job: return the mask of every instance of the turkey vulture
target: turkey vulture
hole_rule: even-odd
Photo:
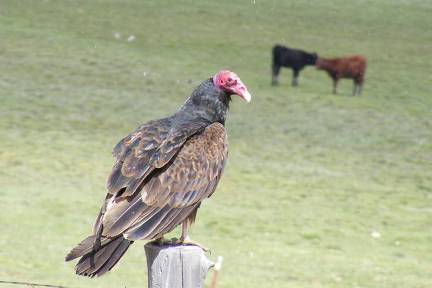
[[[196,244],[188,238],[188,227],[193,223],[202,200],[212,195],[221,177],[227,157],[227,136],[224,125],[231,98],[234,94],[249,102],[252,98],[246,87],[234,72],[223,70],[200,84],[175,114],[169,117],[149,122],[141,126],[118,143],[112,151],[116,161],[107,182],[107,194],[93,228],[93,233],[70,251],[64,260],[68,261],[81,257],[76,266],[76,274],[92,277],[100,276],[112,269],[133,242],[140,239],[162,241],[164,235],[182,223],[182,234],[177,244]]]

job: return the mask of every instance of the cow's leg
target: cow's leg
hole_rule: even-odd
[[[298,81],[299,73],[300,71],[296,69],[293,69],[293,73],[292,86],[298,86]]]
[[[281,67],[279,65],[273,64],[272,67],[272,85],[274,86],[278,85],[278,77],[280,70]]]
[[[338,80],[337,78],[333,78],[333,94],[337,95],[335,94],[337,94],[337,90]]]
[[[359,95],[360,96],[362,92],[363,83],[359,83],[358,86],[357,95]]]
[[[358,92],[357,93],[358,89],[359,84],[355,81],[354,80],[353,92],[353,96],[356,96]]]

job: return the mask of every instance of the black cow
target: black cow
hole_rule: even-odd
[[[281,67],[292,68],[293,72],[292,86],[298,86],[298,80],[299,72],[307,65],[315,65],[316,61],[318,57],[317,53],[309,53],[302,50],[294,49],[282,46],[283,45],[275,45],[272,50],[272,85],[278,85],[278,77]]]

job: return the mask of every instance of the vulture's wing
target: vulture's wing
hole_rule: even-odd
[[[118,196],[129,196],[135,193],[144,180],[154,169],[163,167],[178,151],[179,149],[189,137],[201,130],[208,124],[198,121],[194,123],[175,123],[175,118],[171,117],[149,122],[143,125],[119,142],[113,150],[113,154],[117,159],[107,183],[109,195],[118,193]],[[119,191],[125,188],[120,195]]]
[[[219,123],[214,123],[189,138],[174,157],[172,157],[166,165],[153,171],[143,183],[141,192],[128,197],[114,197],[108,202],[103,220],[103,236],[113,237],[122,233],[130,240],[157,238],[170,231],[184,220],[196,210],[203,199],[210,196],[214,191],[222,173],[227,156],[227,136],[223,125]]]
[[[197,121],[192,123],[179,121],[174,117],[170,117],[157,120],[151,121],[141,126],[118,143],[113,150],[113,155],[117,158],[107,182],[108,193],[97,218],[94,225],[93,233],[97,235],[101,228],[101,220],[108,204],[118,198],[129,198],[141,190],[144,183],[152,172],[166,165],[188,139],[194,134],[200,131],[206,127],[208,123],[204,121]]]

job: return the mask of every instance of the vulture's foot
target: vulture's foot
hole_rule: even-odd
[[[199,247],[206,252],[209,252],[210,250],[210,249],[204,246],[197,242],[192,240],[189,237],[183,238],[182,237],[175,242],[175,243],[179,245],[190,245]]]
[[[167,239],[163,237],[159,237],[161,238],[158,238],[151,242],[153,244],[158,246],[171,245],[172,245],[173,241],[172,239]]]

